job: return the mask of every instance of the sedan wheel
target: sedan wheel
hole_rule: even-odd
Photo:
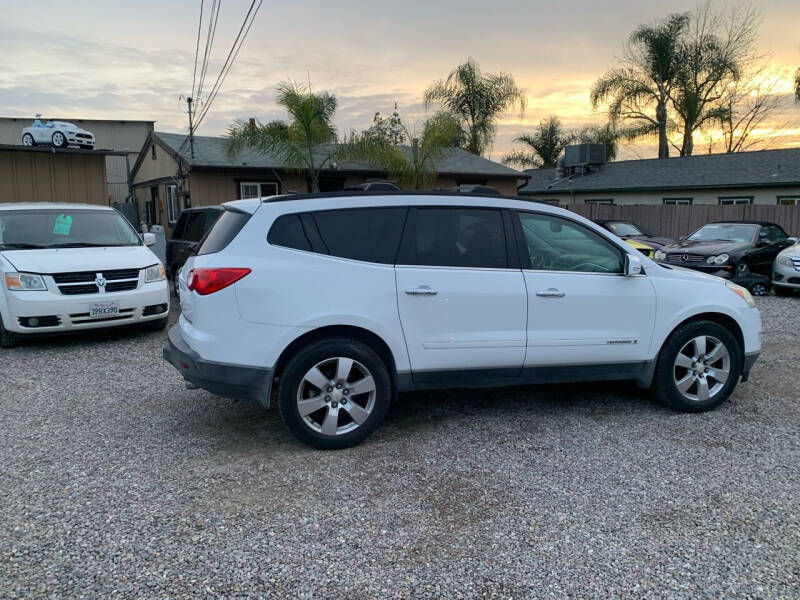
[[[55,147],[62,148],[66,146],[67,142],[66,138],[63,133],[59,132],[55,132],[52,137],[52,142]]]
[[[754,283],[751,288],[750,291],[753,296],[766,296],[769,291],[768,287],[762,283]]]
[[[22,137],[22,144],[25,146],[34,146],[35,144],[33,137],[30,133],[25,133]]]
[[[677,388],[687,400],[705,402],[711,399],[721,391],[730,376],[731,366],[730,353],[723,343],[715,337],[702,335],[688,341],[678,353],[674,363],[674,382]]]

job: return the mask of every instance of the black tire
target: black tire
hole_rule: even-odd
[[[0,316],[0,348],[8,349],[14,347],[19,343],[19,339],[17,335],[10,331],[6,330],[3,324],[2,316]]]
[[[389,406],[392,393],[391,379],[386,365],[383,360],[370,346],[358,341],[340,338],[331,338],[313,343],[297,352],[289,361],[280,377],[278,393],[278,403],[281,416],[289,430],[302,441],[316,448],[323,449],[341,449],[356,445],[371,435],[384,419]],[[313,429],[300,414],[297,397],[306,375],[315,365],[339,357],[351,359],[366,367],[374,382],[375,394],[371,411],[365,421],[350,431],[333,435],[327,435]],[[337,417],[337,423],[350,418],[344,403],[340,406],[347,411],[347,417]],[[326,415],[330,408],[322,407],[321,411]],[[350,399],[351,408],[355,399]]]
[[[30,133],[25,133],[22,137],[22,143],[24,146],[28,146],[32,147],[36,145],[35,141],[33,137]]]
[[[737,384],[742,372],[742,351],[736,338],[728,329],[717,323],[703,320],[687,322],[673,332],[663,346],[660,352],[651,390],[658,399],[676,410],[695,413],[708,411],[717,407],[728,398]],[[676,374],[678,353],[697,336],[711,336],[723,344],[727,350],[730,358],[730,367],[727,379],[719,390],[705,401],[688,399],[678,388],[675,380]]]
[[[795,291],[791,288],[787,288],[782,286],[773,286],[776,295],[782,297],[789,297],[793,295]]]
[[[166,317],[161,319],[153,321],[148,322],[143,326],[147,329],[153,331],[161,331],[165,329],[168,323],[168,317]]]
[[[63,148],[67,147],[68,143],[66,136],[63,132],[57,131],[52,134],[51,140],[54,147]],[[56,142],[57,138],[61,140],[61,144]]]
[[[753,296],[764,296],[768,295],[770,288],[770,284],[762,282],[756,282],[751,285],[749,290]]]

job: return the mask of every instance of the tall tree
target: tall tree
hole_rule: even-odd
[[[677,57],[682,35],[689,23],[688,13],[670,15],[660,23],[640,26],[631,34],[625,49],[625,65],[608,71],[593,85],[589,95],[594,108],[603,103],[609,101],[609,115],[613,124],[624,120],[631,135],[640,136],[656,134],[658,138],[658,157],[666,159],[669,155],[669,144],[668,140],[669,124],[668,105],[672,89],[678,75]]]
[[[566,146],[573,142],[574,134],[563,127],[560,119],[556,116],[551,116],[540,121],[537,129],[531,134],[523,134],[517,137],[513,141],[524,146],[524,149],[512,151],[501,160],[505,164],[514,164],[523,168],[527,167],[536,168],[555,168],[558,159]]]
[[[384,137],[372,135],[368,132],[354,133],[341,143],[339,153],[343,157],[364,162],[374,167],[386,170],[389,178],[397,181],[402,188],[419,190],[431,187],[436,179],[438,162],[448,150],[454,148],[459,137],[460,125],[457,119],[447,111],[439,111],[419,125],[413,127],[401,122],[405,137],[409,140],[410,145],[398,145]]]
[[[513,77],[504,73],[482,73],[479,64],[470,57],[466,62],[455,68],[446,79],[434,82],[424,93],[424,102],[426,109],[433,104],[438,104],[458,118],[460,122],[462,137],[461,143],[465,149],[480,156],[491,147],[496,131],[498,118],[504,113],[517,107],[523,115],[526,104],[526,97],[523,90],[517,86]]]
[[[795,81],[794,83],[795,87],[795,98],[799,103],[800,101],[800,69],[798,69],[795,75]]]
[[[396,102],[392,114],[386,117],[381,116],[380,112],[375,113],[372,124],[364,133],[368,135],[372,135],[385,140],[392,145],[400,145],[408,143],[408,138],[406,130],[398,111]]]
[[[336,98],[326,92],[314,93],[307,87],[291,82],[283,82],[277,88],[277,102],[290,116],[289,121],[277,120],[264,124],[254,119],[247,121],[236,121],[228,130],[227,151],[230,156],[234,156],[246,148],[279,157],[287,167],[296,169],[307,174],[311,182],[311,190],[318,193],[320,171],[335,160],[338,150],[335,143],[337,138],[333,120],[337,104]]]
[[[708,1],[699,6],[692,15],[691,24],[680,45],[677,55],[678,70],[676,80],[670,95],[682,136],[680,156],[690,156],[694,149],[694,133],[710,123],[728,121],[732,118],[727,100],[729,88],[741,79],[745,71],[755,59],[754,49],[761,18],[758,10],[748,7],[735,8],[724,13],[716,12],[712,3]]]

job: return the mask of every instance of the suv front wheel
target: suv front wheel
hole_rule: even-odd
[[[281,376],[278,392],[278,402],[281,415],[288,428],[301,440],[319,449],[339,449],[355,445],[368,437],[382,422],[388,409],[391,396],[391,380],[385,363],[375,351],[366,344],[354,340],[330,339],[316,342],[304,348],[292,357]]]
[[[653,391],[658,398],[675,409],[686,412],[702,412],[714,409],[730,396],[737,383],[742,371],[742,352],[736,339],[730,331],[718,323],[704,320],[690,322],[675,330],[664,345],[660,354],[653,383]]]

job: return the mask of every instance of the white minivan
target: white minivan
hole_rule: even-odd
[[[169,294],[163,265],[147,246],[155,241],[153,234],[144,234],[144,241],[118,211],[108,207],[81,204],[7,203],[0,206],[0,347],[11,347],[22,337],[33,334],[47,334],[126,325],[143,324],[151,328],[166,327],[169,310]]]
[[[748,374],[760,351],[761,317],[746,289],[719,278],[651,261],[606,230],[569,211],[534,202],[470,194],[389,192],[291,195],[231,202],[182,271],[178,281],[182,314],[178,324],[170,330],[163,356],[178,369],[190,387],[200,387],[221,395],[254,399],[268,407],[274,394],[287,427],[303,441],[320,448],[340,448],[359,443],[378,426],[396,392],[432,388],[631,379],[677,409],[696,413],[717,407]]]

